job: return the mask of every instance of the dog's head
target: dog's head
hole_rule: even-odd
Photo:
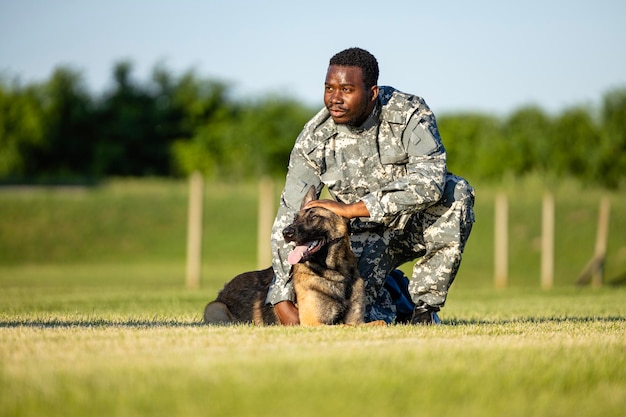
[[[289,256],[288,261],[292,264],[309,260],[317,256],[326,256],[328,250],[328,246],[337,242],[349,236],[349,225],[348,220],[324,208],[317,207],[302,209],[308,202],[316,198],[315,189],[312,187],[302,201],[301,210],[296,214],[292,223],[283,230],[283,235],[286,242],[293,242],[296,246]]]

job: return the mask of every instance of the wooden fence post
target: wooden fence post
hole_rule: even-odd
[[[583,285],[590,282],[593,287],[600,287],[603,283],[604,267],[606,256],[608,237],[610,218],[610,201],[608,197],[602,197],[600,204],[594,255],[583,269],[576,281],[576,284]]]
[[[189,289],[196,289],[200,287],[202,256],[202,228],[204,179],[200,172],[196,171],[191,174],[189,181],[189,192],[188,223],[187,246],[186,284]]]
[[[608,197],[603,197],[600,203],[600,207],[598,221],[598,226],[595,249],[595,257],[602,260],[600,269],[598,267],[592,277],[592,287],[599,287],[603,285],[604,271],[604,267],[607,249],[610,214],[610,201]]]
[[[264,269],[271,265],[272,259],[270,240],[274,217],[274,183],[270,177],[263,177],[259,183],[258,229],[257,234],[257,265],[258,269]]]
[[[554,276],[554,224],[555,208],[554,197],[551,192],[546,192],[543,197],[542,214],[542,235],[541,240],[542,244],[541,267],[541,289],[546,290],[553,288]]]
[[[505,288],[508,283],[508,201],[505,193],[501,192],[496,195],[495,204],[495,220],[494,243],[494,275],[496,288]]]

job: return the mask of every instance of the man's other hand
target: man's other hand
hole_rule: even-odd
[[[277,315],[281,324],[291,326],[300,324],[298,308],[290,301],[282,301],[274,305],[274,308]]]

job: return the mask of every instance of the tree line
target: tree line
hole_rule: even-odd
[[[156,66],[147,82],[138,80],[133,76],[133,64],[124,60],[115,64],[112,71],[112,87],[97,96],[89,91],[80,72],[69,67],[58,67],[46,81],[26,84],[4,78],[0,80],[0,181],[49,183],[90,181],[113,176],[185,176],[197,169],[210,178],[227,179],[253,178],[262,175],[284,176],[292,144],[305,123],[317,111],[288,97],[274,96],[245,100],[233,98],[231,86],[219,81],[203,78],[191,71],[178,75],[161,66]],[[472,180],[497,181],[507,175],[520,176],[535,173],[555,178],[573,177],[587,183],[613,188],[620,186],[626,178],[626,89],[615,89],[606,93],[599,108],[580,106],[567,109],[556,115],[549,115],[537,106],[523,107],[505,117],[479,113],[438,114],[438,123],[449,157],[450,169]]]
[[[626,185],[626,89],[616,89],[606,93],[599,108],[577,106],[566,109],[557,115],[551,116],[537,106],[526,106],[515,111],[507,117],[501,118],[483,114],[469,114],[445,115],[439,119],[439,127],[449,156],[449,164],[452,170],[457,170],[462,175],[483,180],[499,180],[504,176],[522,177],[531,174],[539,174],[547,179],[574,178],[584,183],[609,188],[615,188]]]

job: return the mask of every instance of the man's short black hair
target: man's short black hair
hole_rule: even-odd
[[[372,54],[365,50],[360,48],[355,47],[346,49],[338,53],[331,58],[329,65],[346,66],[353,66],[360,67],[362,71],[366,87],[371,87],[377,85],[379,73],[379,69],[377,60]]]

